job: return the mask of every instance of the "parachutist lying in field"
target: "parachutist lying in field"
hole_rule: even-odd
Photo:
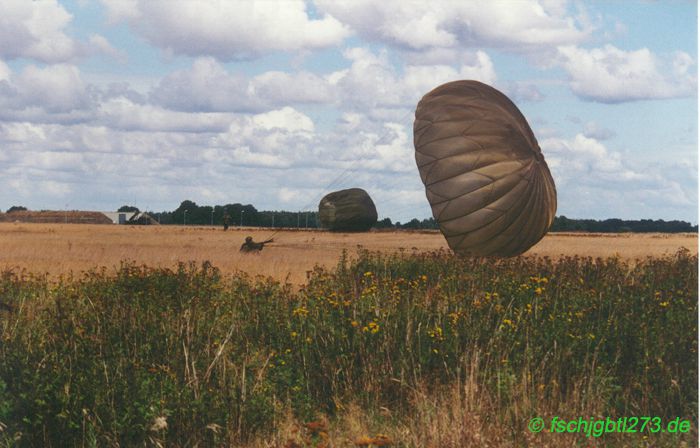
[[[249,253],[253,253],[262,251],[264,245],[268,243],[273,242],[273,239],[270,239],[263,242],[254,242],[252,237],[248,236],[245,240],[240,249],[240,252]]]

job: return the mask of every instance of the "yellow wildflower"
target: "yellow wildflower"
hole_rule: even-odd
[[[428,334],[430,338],[435,339],[439,341],[443,341],[444,340],[443,331],[441,327],[437,326],[432,330],[428,331]]]
[[[293,315],[295,316],[299,316],[303,317],[307,315],[308,315],[309,311],[304,306],[300,306],[302,307],[297,308],[293,311]]]

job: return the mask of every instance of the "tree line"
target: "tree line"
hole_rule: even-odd
[[[184,200],[174,211],[152,212],[147,213],[162,224],[189,225],[209,225],[222,226],[226,223],[231,226],[319,228],[317,212],[264,211],[257,210],[253,205],[237,203],[211,206],[200,206],[189,200]],[[124,206],[117,211],[135,211]]]
[[[213,206],[199,206],[191,200],[182,201],[178,208],[171,212],[149,213],[155,217],[159,217],[161,224],[178,224],[223,225],[225,219],[228,215],[229,225],[241,226],[319,228],[318,212],[259,211],[251,204],[244,205],[239,203]],[[698,226],[684,221],[675,220],[667,221],[660,219],[623,220],[614,218],[602,220],[586,219],[572,219],[562,215],[555,218],[549,231],[558,232],[589,232],[614,233],[635,232],[639,233],[656,232],[667,233],[698,232]],[[420,220],[415,218],[403,223],[388,217],[378,221],[374,227],[380,229],[438,229],[438,224],[433,217]]]
[[[317,211],[259,211],[251,204],[244,205],[239,203],[210,206],[200,206],[189,200],[185,200],[174,211],[152,212],[147,213],[163,224],[211,225],[222,226],[226,220],[230,226],[274,227],[297,228],[319,228],[320,224]],[[395,222],[388,218],[380,219],[374,227],[381,229],[395,228],[414,229],[438,229],[437,223],[432,217],[423,220],[413,219],[405,223]],[[139,212],[138,208],[126,205],[119,208],[119,212]]]
[[[183,225],[209,225],[222,226],[226,223],[231,226],[303,228],[319,228],[318,212],[312,211],[259,211],[251,204],[244,205],[239,203],[210,206],[201,206],[190,200],[184,200],[174,211],[146,212],[161,224]],[[681,220],[666,221],[661,219],[624,220],[615,218],[602,220],[586,219],[572,219],[562,215],[554,218],[550,231],[556,232],[637,233],[648,233],[652,232],[667,233],[698,232],[698,226]],[[432,217],[421,220],[414,218],[404,223],[393,221],[387,217],[377,222],[374,227],[380,229],[438,229],[438,224]],[[118,212],[139,212],[138,207],[127,205],[118,208]],[[6,212],[27,211],[25,206],[12,206]]]
[[[571,219],[562,215],[555,218],[549,230],[557,232],[578,231],[604,233],[623,233],[627,232],[644,233],[656,232],[665,233],[698,232],[698,225],[692,225],[685,221],[675,220],[667,221],[660,219],[655,220],[647,219],[636,220],[608,219],[603,220],[585,219]]]

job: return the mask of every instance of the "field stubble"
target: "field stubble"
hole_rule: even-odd
[[[304,283],[313,266],[334,267],[344,249],[354,254],[358,246],[368,250],[389,253],[401,251],[424,252],[448,248],[444,239],[438,231],[388,231],[361,233],[334,233],[322,231],[288,229],[232,228],[225,232],[219,227],[169,226],[122,226],[112,225],[0,223],[0,269],[23,269],[36,273],[47,273],[53,277],[86,271],[96,267],[116,269],[123,259],[150,266],[173,268],[180,262],[210,262],[224,273],[243,271],[253,276],[260,275],[296,285]],[[564,256],[608,257],[617,255],[628,260],[672,254],[682,247],[694,254],[698,252],[697,234],[616,234],[550,233],[525,255],[547,256],[555,259]],[[274,236],[275,241],[258,254],[248,255],[239,253],[239,248],[248,234],[258,241]]]
[[[0,223],[0,372],[0,446],[190,446],[194,445],[302,448],[340,446],[462,447],[503,446],[689,446],[697,440],[697,234],[549,234],[524,257],[501,260],[458,258],[450,255],[439,232],[375,232],[356,234],[282,230],[261,254],[243,255],[237,250],[247,234],[261,241],[274,233],[266,229],[222,229],[207,227],[146,227]],[[526,423],[535,415],[566,418],[641,415],[691,419],[692,433],[681,435],[612,434],[596,439],[578,435],[528,433]]]
[[[239,273],[224,275],[210,264],[179,264],[173,271],[125,263],[112,273],[101,270],[50,282],[43,276],[7,271],[0,276],[0,408],[0,446],[228,446],[310,448],[338,446],[377,446],[458,448],[516,446],[641,446],[669,447],[690,446],[697,442],[697,257],[684,250],[665,257],[646,258],[632,264],[621,258],[593,259],[588,257],[485,259],[456,258],[445,251],[390,253],[358,251],[352,259],[343,256],[333,269],[315,268],[297,290],[272,280]],[[529,433],[526,423],[534,416],[566,418],[645,416],[689,419],[693,431],[685,434],[606,434],[596,438],[573,434]]]

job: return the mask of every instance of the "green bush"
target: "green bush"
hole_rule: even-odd
[[[6,270],[0,278],[0,294],[13,310],[0,312],[0,430],[0,442],[25,446],[128,446],[163,443],[176,446],[238,444],[274,431],[276,423],[290,408],[300,420],[310,419],[319,413],[333,416],[344,403],[391,407],[398,418],[411,407],[412,390],[426,387],[435,391],[477,375],[477,383],[492,400],[491,417],[510,424],[517,435],[525,421],[516,416],[528,413],[557,412],[619,416],[644,415],[697,419],[697,257],[686,252],[629,263],[620,259],[563,258],[461,259],[443,252],[384,254],[361,252],[351,261],[345,255],[334,270],[315,269],[300,291],[267,279],[237,274],[226,278],[212,265],[181,264],[176,270],[150,268],[126,263],[113,275],[98,270],[56,282]]]

